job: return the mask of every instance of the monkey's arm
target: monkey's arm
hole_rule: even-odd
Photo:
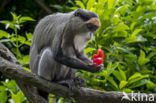
[[[79,51],[75,51],[76,53],[77,58],[78,58],[84,62],[88,64],[93,64],[93,62],[85,55],[84,51],[78,52]]]
[[[103,66],[101,65],[97,66],[97,67],[93,64],[87,64],[81,61],[80,59],[69,57],[65,55],[60,51],[62,50],[60,50],[55,57],[55,60],[60,63],[70,67],[73,68],[78,69],[82,69],[86,71],[93,72],[98,72],[102,70],[103,68]]]

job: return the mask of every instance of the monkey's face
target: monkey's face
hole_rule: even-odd
[[[74,15],[71,20],[72,28],[72,29],[75,33],[76,34],[80,36],[82,36],[82,39],[83,37],[85,41],[87,41],[91,39],[95,31],[99,28],[101,24],[99,18],[95,13],[82,9],[79,9],[75,11],[73,15]]]
[[[72,28],[70,28],[75,36],[74,37],[74,42],[75,46],[78,50],[82,50],[90,39],[92,38],[95,31],[99,28],[101,24],[100,25],[100,21],[98,17],[95,13],[85,10],[81,9],[79,9],[75,11],[72,18],[71,19],[70,23],[71,27]]]

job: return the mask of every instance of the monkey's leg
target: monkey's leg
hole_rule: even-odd
[[[77,88],[73,79],[69,79],[65,80],[61,80],[56,82],[58,83],[69,88],[69,89],[73,90]]]
[[[75,85],[78,86],[83,87],[84,86],[86,82],[85,79],[84,79],[80,76],[76,77],[75,76],[74,81]]]
[[[72,90],[77,89],[79,87],[80,87],[84,86],[85,82],[85,81],[82,77],[78,76],[78,77],[73,78],[75,79],[71,79],[63,80],[56,82],[62,85],[67,87]]]
[[[55,71],[55,66],[54,66],[56,62],[55,61],[53,58],[54,58],[53,55],[53,54],[50,48],[44,48],[41,53],[40,55],[40,59],[38,65],[38,75],[47,80],[51,81],[54,77],[55,72],[56,70]]]
[[[51,73],[55,73],[55,68],[53,66],[55,62],[53,59],[53,55],[51,49],[49,48],[44,48],[40,54],[40,57],[38,65],[38,70],[37,74],[41,77],[47,80],[51,81],[53,78],[53,74]],[[48,100],[48,95],[50,94],[46,92],[41,90],[38,90],[38,92],[41,96],[47,100]]]

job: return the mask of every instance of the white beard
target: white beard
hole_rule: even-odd
[[[92,37],[93,33],[92,35],[89,31],[88,33],[80,34],[82,35],[79,34],[75,36],[74,41],[74,45],[77,50],[80,51],[84,49],[87,43]]]

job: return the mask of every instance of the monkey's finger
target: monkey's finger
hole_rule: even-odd
[[[103,64],[99,64],[101,65],[97,66],[97,70],[99,71],[96,72],[100,72],[104,69],[104,65]]]

